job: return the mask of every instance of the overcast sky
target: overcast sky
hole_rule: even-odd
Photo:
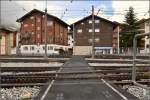
[[[135,10],[136,16],[140,19],[144,18],[148,18],[149,14],[147,13],[149,9],[149,1],[147,0],[139,1],[141,0],[134,1],[136,0],[126,0],[128,1],[122,0],[112,0],[114,1],[108,0],[103,1],[101,0],[83,0],[85,1],[77,0],[79,1],[73,0],[60,1],[54,0],[56,1],[48,0],[47,4],[48,12],[48,13],[56,16],[61,19],[65,21],[66,23],[71,24],[76,21],[82,18],[91,14],[91,6],[94,5],[95,9],[95,13],[96,15],[99,9],[100,11],[97,15],[103,17],[112,21],[123,22],[124,20],[124,16],[127,11],[129,7],[129,6],[133,6],[133,7]],[[19,27],[19,25],[16,21],[18,17],[19,18],[23,16],[25,14],[33,9],[38,9],[42,11],[44,11],[46,2],[44,1],[33,0],[33,1],[28,0],[24,1],[10,0],[12,1],[6,0],[8,1],[1,1],[1,25],[12,27]]]

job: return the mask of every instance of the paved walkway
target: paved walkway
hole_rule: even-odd
[[[38,97],[35,98],[35,100],[138,100],[137,98],[128,93],[117,87],[112,84],[107,83],[106,81],[102,79],[100,80],[96,79],[98,80],[89,79],[91,80],[54,80],[50,81],[48,86],[43,87]],[[79,56],[75,56],[65,63],[59,71],[60,72],[69,72],[86,71],[93,71],[87,62],[83,58]],[[45,94],[45,95],[42,94],[46,93]]]

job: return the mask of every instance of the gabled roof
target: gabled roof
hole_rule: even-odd
[[[12,32],[16,32],[18,31],[14,29],[9,27],[0,26],[0,31]]]
[[[20,22],[22,22],[25,18],[29,16],[33,13],[38,12],[44,15],[45,15],[45,12],[35,9],[32,10],[20,18],[15,21]],[[66,26],[70,26],[69,25],[57,17],[49,14],[46,15],[49,17],[51,17],[55,19],[60,22]]]
[[[138,23],[143,23],[149,20],[150,20],[150,18],[144,19],[144,18],[140,20],[139,19]]]
[[[97,18],[105,21],[112,24],[117,24],[113,22],[104,18],[94,15],[94,18]],[[91,16],[92,18],[92,15],[88,15],[90,16],[85,17],[78,21],[70,25],[71,27],[73,24],[77,24],[83,21],[84,20],[86,20],[90,18]]]

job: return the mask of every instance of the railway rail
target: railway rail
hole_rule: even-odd
[[[0,62],[6,63],[11,62],[18,63],[22,62],[23,63],[46,63],[55,62],[59,62],[63,63],[67,61],[69,58],[64,59],[66,58],[61,59],[63,58],[47,58],[49,59],[41,58],[0,58]]]
[[[105,55],[102,54],[100,55],[95,55],[95,58],[100,59],[121,59],[119,58],[126,59],[133,59],[133,55],[129,55],[121,54],[120,55],[116,54],[103,54]],[[19,56],[15,55],[8,56],[4,55],[2,56],[1,54],[0,58],[40,58],[44,57],[39,55],[40,56],[33,55],[35,56],[29,55],[23,55]],[[53,55],[49,56],[49,58],[69,58],[72,56],[70,55]],[[142,59],[147,59],[150,57],[147,55],[138,55],[137,58]],[[89,58],[92,56],[85,56],[85,58]]]
[[[55,59],[51,58],[46,59],[42,58],[31,58],[33,59],[27,58],[0,58],[0,62],[7,63],[11,62],[12,64],[12,62],[15,63],[45,63],[56,62],[65,63],[69,58],[64,59],[62,58],[55,58],[57,59],[53,58]],[[132,64],[133,62],[133,60],[129,59],[96,59],[86,58],[86,61],[89,63],[110,63],[114,64],[112,63],[127,64]],[[146,62],[145,63],[145,64],[149,64],[150,62],[148,61]],[[137,62],[137,64],[142,64],[142,62]]]
[[[33,87],[31,86],[43,86],[48,84],[46,83],[4,83],[0,84],[0,86],[5,88],[5,87],[9,88],[10,86],[10,88],[13,87],[18,87],[29,86]],[[112,83],[116,85],[133,85],[133,82],[129,80],[125,80],[127,81],[109,81],[107,82]],[[148,85],[149,85],[150,81],[149,79],[144,79],[146,80],[140,80],[136,82],[138,83]]]
[[[56,73],[51,74],[45,73],[47,74],[32,74],[16,75],[2,75],[1,78],[1,83],[43,83],[47,81],[48,80],[73,80],[84,79],[82,80],[87,79],[99,79],[104,78],[102,79],[117,80],[117,81],[124,80],[131,80],[131,73],[127,73],[115,74],[106,74],[106,75],[99,73],[101,74],[96,73],[95,75],[87,73],[87,72],[83,73],[57,73],[57,75],[60,74],[60,75],[56,77]],[[144,79],[149,79],[149,75],[142,73],[144,72],[139,72],[137,75],[137,80]]]
[[[102,79],[100,78],[107,79],[112,81],[116,80],[117,81],[127,80],[131,80],[131,74],[132,70],[128,68],[131,66],[126,67],[129,69],[119,69],[123,67],[122,66],[115,68],[113,66],[111,70],[110,67],[106,66],[105,66],[106,68],[99,66],[91,66],[95,69],[99,69],[104,68],[101,70],[94,70],[95,75],[94,76],[90,74],[93,74],[93,72],[86,71],[78,72],[57,72],[60,68],[59,66],[55,66],[53,67],[3,67],[2,66],[1,71],[5,73],[2,73],[1,76],[1,83],[3,84],[16,84],[18,83],[24,85],[22,84],[26,84],[27,85],[28,83],[33,84],[40,83],[42,84],[48,81],[49,80],[76,80],[81,79],[85,80],[90,79]],[[138,72],[137,76],[137,80],[146,79],[150,78],[149,77],[148,68],[145,67],[144,69],[138,69],[137,72]],[[117,82],[114,84],[122,84]],[[149,83],[147,82],[142,82],[145,83]],[[56,75],[58,75],[57,77],[56,79]],[[128,83],[126,82],[126,84],[130,84]],[[4,85],[6,86],[8,85]]]
[[[55,66],[47,67],[41,66],[43,67],[0,67],[0,71],[3,72],[31,72],[46,71],[52,71],[57,70],[61,67],[59,66]],[[97,65],[99,66],[89,66],[95,69],[96,70],[100,70],[98,69],[105,70],[110,70],[111,68],[111,70],[115,69],[126,68],[130,68],[133,66],[131,65],[118,65],[120,66],[112,65],[110,66],[106,65],[108,66],[104,65],[106,66],[102,65],[101,66]],[[149,65],[145,64],[141,64],[137,65],[137,67],[142,68],[146,68],[150,67]]]

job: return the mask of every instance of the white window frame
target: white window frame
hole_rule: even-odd
[[[77,32],[78,33],[82,33],[82,29],[78,29]]]
[[[24,24],[24,27],[28,27],[28,24]]]
[[[47,24],[47,26],[52,26],[53,25],[53,21],[48,21]]]
[[[31,26],[34,26],[34,24],[31,24]]]
[[[100,20],[95,20],[95,23],[100,23]]]
[[[94,31],[91,29],[89,29],[88,32],[91,33]]]
[[[42,20],[39,18],[37,18],[37,22],[40,22]]]
[[[34,16],[31,16],[30,19],[34,19]]]
[[[39,25],[37,28],[38,32],[40,29]]]
[[[38,40],[40,38],[40,34],[38,32],[37,36]]]
[[[95,32],[100,32],[100,29],[95,29]]]
[[[32,31],[31,33],[33,36],[34,32],[34,31]]]
[[[99,42],[100,40],[100,38],[95,38],[95,42]]]
[[[88,24],[92,24],[92,20],[87,21],[90,23]]]
[[[81,24],[82,25],[84,25],[83,21]]]

